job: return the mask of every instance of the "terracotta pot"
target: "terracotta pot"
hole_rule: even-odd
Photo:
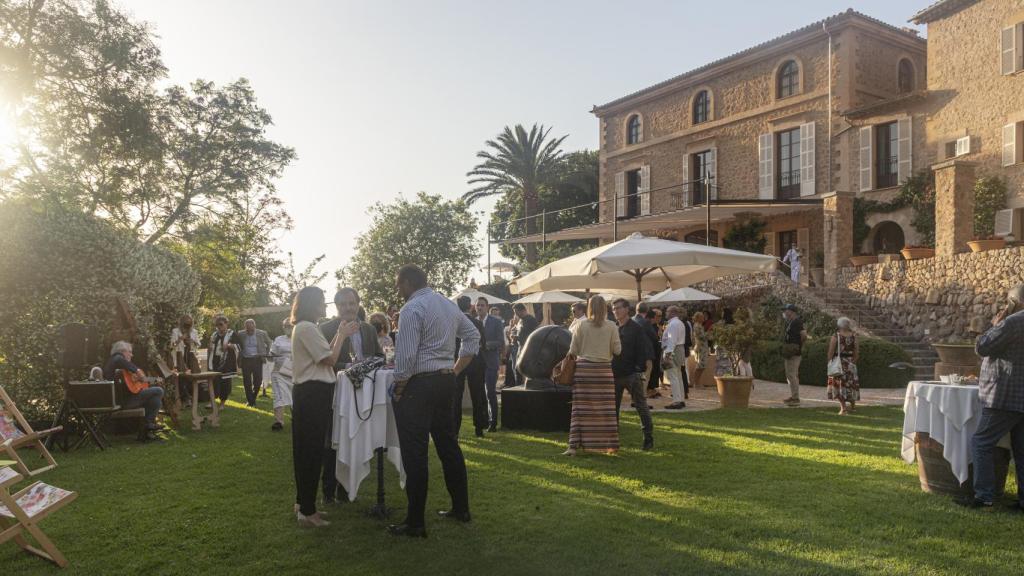
[[[1005,248],[1006,244],[1006,240],[1002,238],[996,238],[998,239],[976,240],[968,241],[967,243],[972,252],[980,252]]]
[[[969,366],[980,365],[980,358],[976,355],[974,344],[948,344],[934,343],[930,345],[936,350],[942,363],[961,366]]]
[[[863,255],[859,256],[853,256],[849,259],[852,266],[861,266],[870,264],[874,264],[878,263],[878,259],[877,255]]]
[[[720,399],[720,404],[722,408],[747,408],[749,405],[749,399],[752,387],[753,378],[748,377],[721,376],[723,377],[715,377],[715,381]]]
[[[824,287],[824,268],[810,268],[810,275],[814,285],[820,287]]]
[[[908,248],[910,247],[901,249],[901,253],[906,260],[911,260],[934,257],[935,253],[934,248]]]

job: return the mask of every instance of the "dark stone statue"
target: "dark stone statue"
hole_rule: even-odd
[[[524,347],[520,350],[517,360],[518,370],[526,377],[525,390],[550,390],[565,388],[555,384],[551,377],[553,370],[564,358],[567,354],[571,343],[572,335],[568,330],[560,326],[543,326],[534,331],[527,340]]]

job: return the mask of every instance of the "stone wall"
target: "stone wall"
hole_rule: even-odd
[[[1009,288],[1024,282],[1024,247],[1012,247],[1007,249],[917,260],[892,262],[842,269],[838,273],[839,285],[864,296],[867,303],[908,332],[917,337],[933,341],[968,338],[971,319],[978,315],[987,327],[991,319],[1006,303],[1005,295]]]

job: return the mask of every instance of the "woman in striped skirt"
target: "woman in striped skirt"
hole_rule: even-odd
[[[571,416],[569,446],[564,455],[575,455],[578,450],[614,453],[619,449],[618,429],[615,406],[615,387],[611,363],[612,357],[621,353],[621,343],[617,326],[608,320],[608,306],[601,296],[592,296],[588,304],[587,319],[580,322],[573,334],[569,352],[576,360],[576,367]]]

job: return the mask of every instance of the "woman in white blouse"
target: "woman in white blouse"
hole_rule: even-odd
[[[273,361],[273,367],[271,375],[271,383],[274,397],[273,405],[275,421],[272,427],[273,432],[283,430],[284,420],[284,408],[292,406],[292,351],[291,332],[292,328],[290,318],[286,317],[282,322],[283,334],[276,337],[272,344],[270,351]]]
[[[196,353],[200,346],[199,334],[193,323],[193,318],[186,314],[181,317],[178,325],[172,329],[170,340],[170,347],[172,368],[182,375],[186,375],[194,371],[199,371],[200,367]],[[179,376],[179,382],[186,385],[178,385],[178,393],[183,404],[189,406],[191,402],[191,386],[187,384],[188,380]]]

